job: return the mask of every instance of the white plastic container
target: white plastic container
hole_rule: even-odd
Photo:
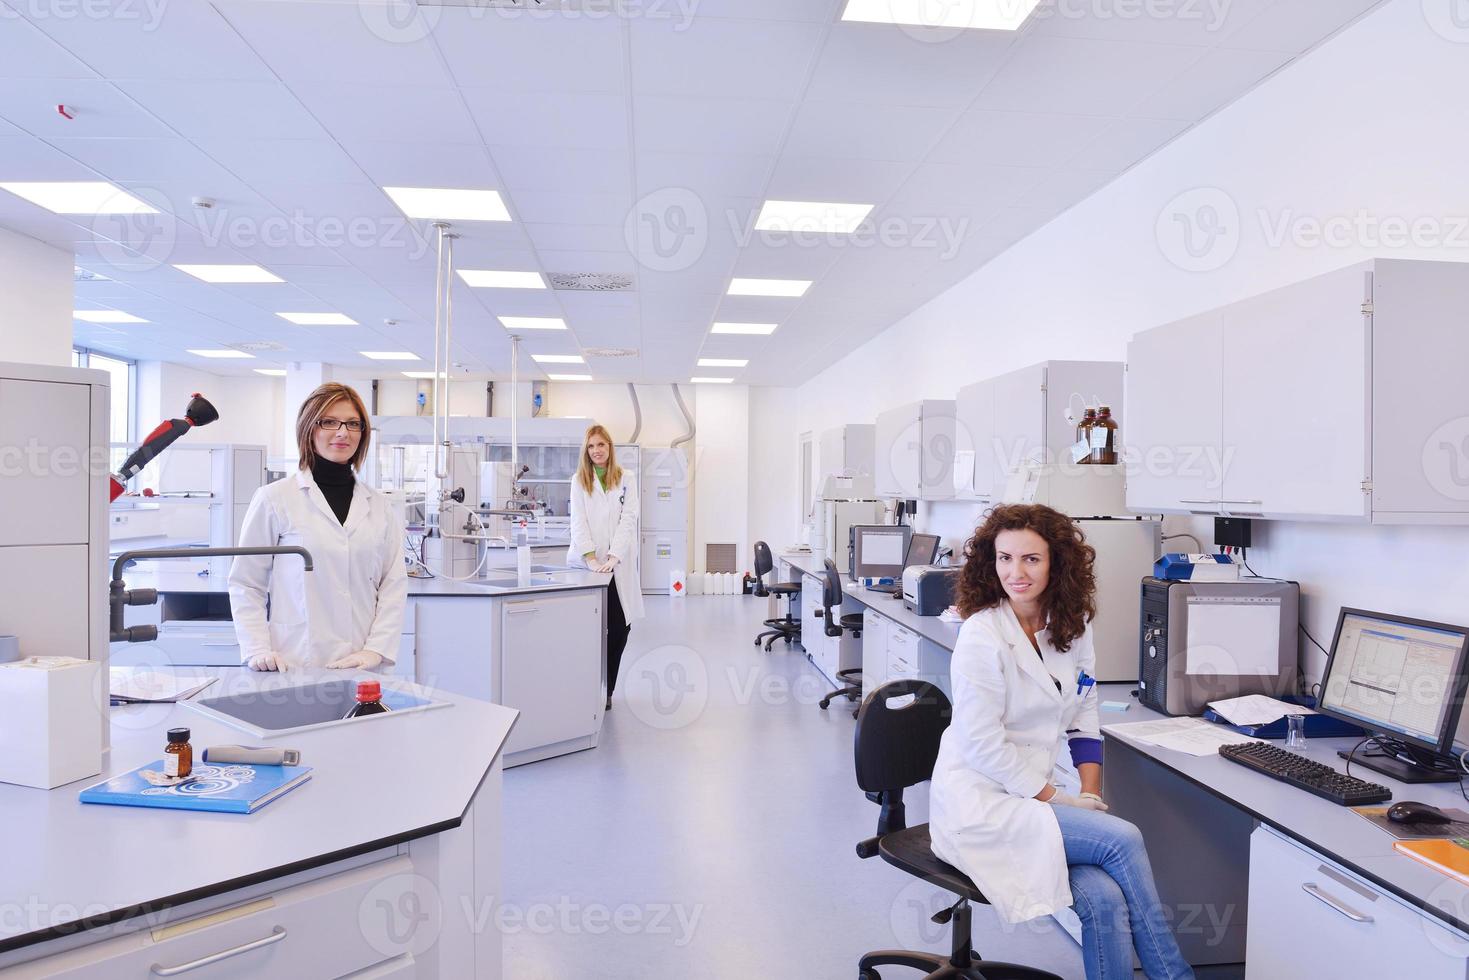
[[[705,595],[713,595],[717,594],[717,587],[715,581],[716,576],[710,572],[706,572],[704,576],[704,587],[703,591]]]
[[[682,598],[686,596],[688,591],[686,578],[683,569],[677,569],[670,572],[669,581],[669,595],[674,598]]]
[[[0,665],[0,782],[47,789],[99,774],[102,768],[102,727],[99,716],[106,702],[99,662],[62,657],[33,657]]]
[[[723,594],[728,595],[732,595],[736,593],[737,586],[734,573],[730,572],[726,572],[723,576]]]
[[[697,596],[702,594],[703,579],[703,574],[696,571],[688,574],[686,581],[688,587],[687,593],[692,596]]]

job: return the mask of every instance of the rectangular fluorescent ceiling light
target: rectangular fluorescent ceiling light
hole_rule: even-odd
[[[808,280],[763,279],[749,278],[733,278],[729,287],[727,295],[782,297],[802,297],[812,283]]]
[[[113,184],[106,182],[77,181],[73,182],[0,182],[0,188],[57,214],[125,214],[130,215],[159,213],[156,209]]]
[[[690,383],[702,384],[705,383],[713,384],[732,383],[733,378],[705,377],[691,377]]]
[[[551,317],[508,316],[497,317],[504,327],[510,330],[566,330],[567,326],[563,318]]]
[[[748,323],[726,322],[715,322],[712,327],[713,334],[769,335],[775,331],[777,324],[771,323]]]
[[[546,289],[546,285],[539,272],[531,272],[488,270],[468,270],[462,269],[457,272],[469,287],[482,288]]]
[[[409,378],[418,379],[426,379],[431,380],[435,378],[434,372],[430,371],[402,371],[402,375]],[[447,380],[447,375],[442,374],[438,376],[442,380]]]
[[[546,376],[551,380],[558,381],[593,381],[592,375],[587,374],[564,374],[550,373]]]
[[[714,368],[743,368],[747,366],[749,360],[745,359],[701,358],[697,362],[697,367]]]
[[[498,191],[484,190],[436,188],[384,187],[385,191],[404,214],[411,218],[431,220],[510,221],[510,216]]]
[[[279,283],[284,281],[259,265],[241,264],[175,264],[175,268],[207,283],[225,284],[236,283]]]
[[[303,326],[330,325],[358,325],[357,321],[341,313],[282,312],[281,312],[276,315],[294,324]]]
[[[872,210],[874,205],[866,204],[830,203],[766,200],[754,225],[757,230],[836,234],[850,234],[857,228]]]
[[[274,377],[284,377],[287,373],[286,369],[266,368],[254,369],[256,373],[267,376]]]
[[[415,361],[420,359],[417,355],[410,352],[378,351],[360,351],[360,355],[370,359],[386,361]]]
[[[1038,4],[1039,0],[964,0],[948,3],[935,3],[931,0],[849,0],[841,18],[845,21],[889,24],[938,29],[980,29],[1014,31],[1020,28]]]
[[[232,349],[187,349],[188,353],[201,357],[223,359],[253,359],[254,355],[243,351]]]
[[[539,363],[566,364],[580,364],[585,363],[584,358],[580,355],[542,354],[531,354],[533,360]]]
[[[145,323],[149,321],[125,312],[113,310],[74,310],[73,318],[85,322],[102,324],[119,323]]]

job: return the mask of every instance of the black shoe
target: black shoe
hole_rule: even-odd
[[[611,700],[611,696],[609,695],[606,700],[605,706],[605,710],[610,711],[612,705]]]

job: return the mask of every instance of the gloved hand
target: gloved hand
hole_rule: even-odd
[[[372,651],[363,650],[346,656],[327,664],[328,669],[350,669],[373,670],[380,666],[383,661],[382,656]]]
[[[271,653],[254,655],[246,662],[246,666],[253,671],[269,672],[284,671],[288,668],[284,658],[277,654]]]
[[[617,556],[609,554],[606,559],[600,562],[593,570],[602,573],[610,573],[614,571],[618,563]]]
[[[1067,806],[1100,812],[1105,812],[1109,809],[1101,797],[1093,793],[1084,793],[1079,796],[1075,796],[1057,789],[1047,802],[1052,805]]]

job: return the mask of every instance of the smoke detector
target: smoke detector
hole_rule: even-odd
[[[238,350],[248,352],[278,352],[286,350],[285,346],[276,342],[264,341],[251,341],[223,345]]]
[[[639,354],[638,349],[613,347],[590,347],[582,349],[585,356],[601,358],[622,358],[635,357]]]
[[[568,291],[628,291],[633,288],[634,280],[630,275],[612,273],[608,274],[596,273],[552,273],[546,274],[553,290]]]

